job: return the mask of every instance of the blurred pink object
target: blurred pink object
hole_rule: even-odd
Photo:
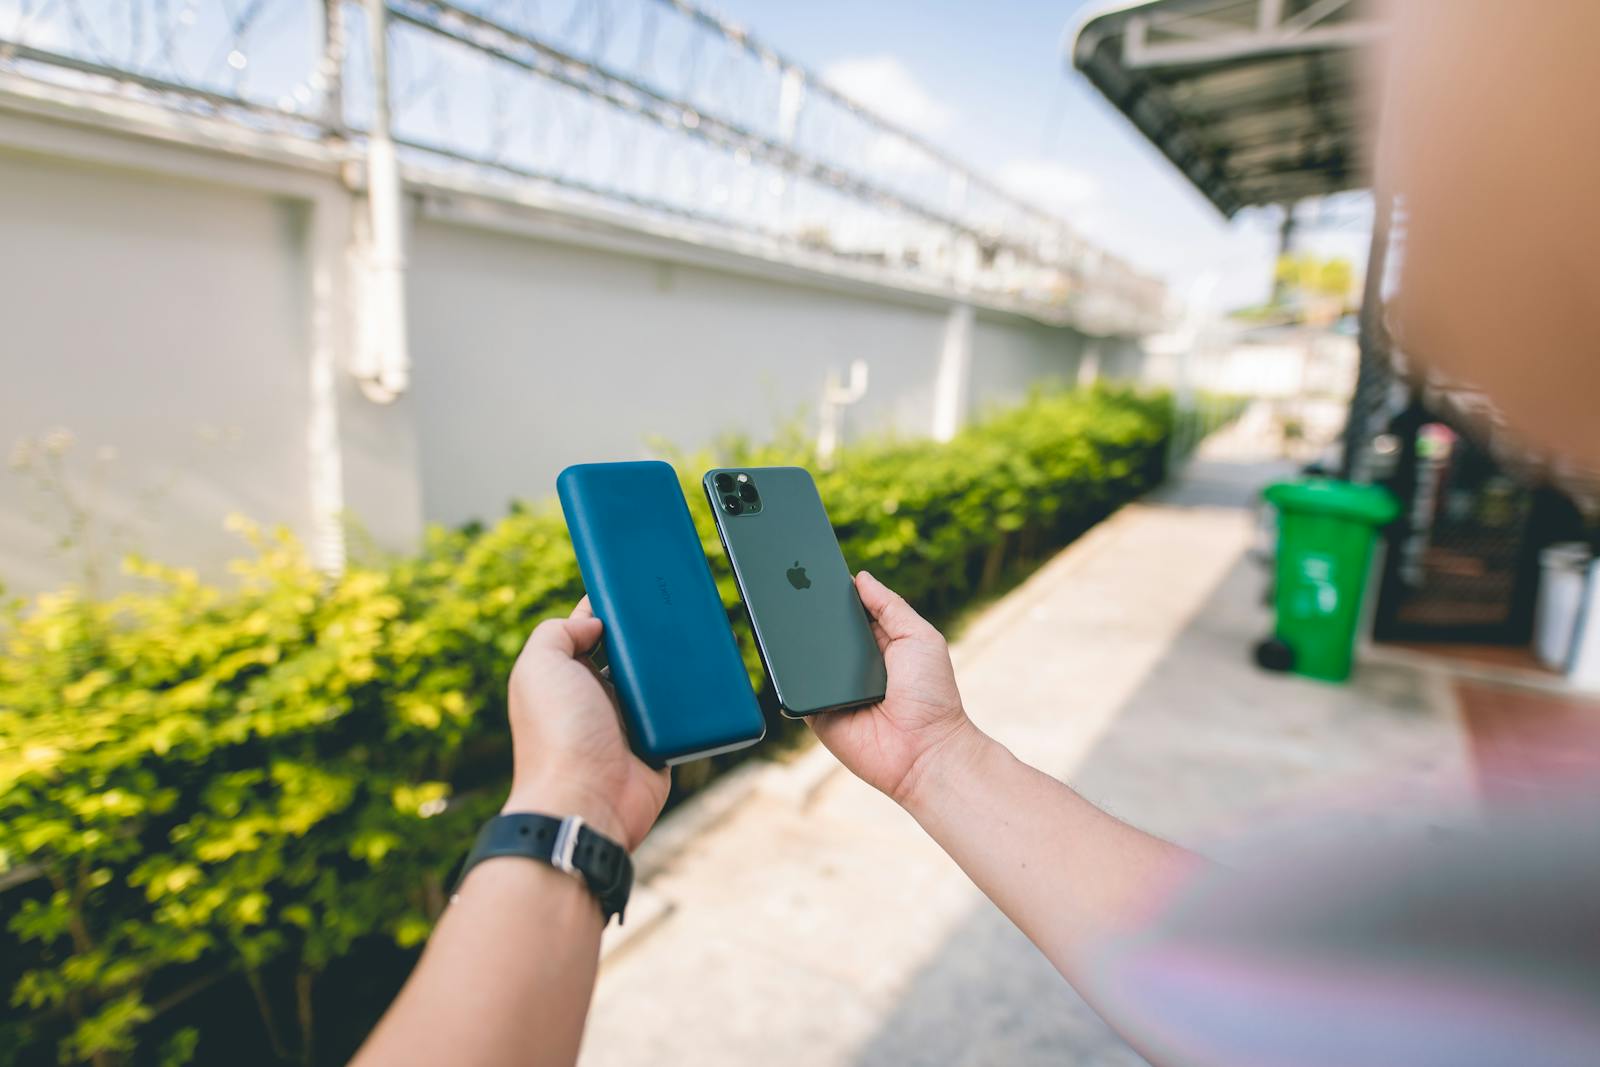
[[[1157,1063],[1350,1067],[1354,1065],[1592,1065],[1600,1062],[1600,777],[1574,773],[1533,802],[1492,809],[1482,823],[1466,829],[1434,829],[1417,841],[1353,847],[1319,822],[1308,823],[1296,849],[1271,848],[1258,871],[1214,868],[1190,886],[1144,931],[1105,947],[1096,975],[1108,1017]]]

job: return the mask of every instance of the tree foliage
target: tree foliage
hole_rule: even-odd
[[[1304,295],[1337,299],[1346,303],[1354,297],[1354,270],[1350,261],[1342,257],[1319,258],[1309,254],[1285,254],[1278,259],[1275,268],[1275,281],[1286,288]]]

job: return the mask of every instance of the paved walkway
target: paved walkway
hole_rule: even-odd
[[[1236,435],[1217,439],[1176,484],[1150,501],[1125,508],[1052,561],[974,624],[954,651],[962,690],[972,716],[1025,759],[1059,776],[1111,811],[1184,844],[1225,855],[1240,827],[1261,828],[1306,805],[1343,807],[1364,826],[1401,828],[1427,818],[1423,805],[1359,803],[1380,782],[1392,801],[1397,777],[1413,790],[1456,797],[1470,789],[1465,746],[1445,682],[1402,664],[1367,664],[1348,688],[1262,674],[1249,664],[1249,647],[1267,625],[1261,569],[1252,559],[1255,490],[1284,471]],[[752,772],[727,818],[689,838],[649,881],[665,917],[605,962],[582,1058],[585,1067],[652,1064],[743,1065],[943,1065],[1141,1064],[899,809],[835,768],[820,749],[787,767]]]

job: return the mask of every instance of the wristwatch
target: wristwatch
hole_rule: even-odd
[[[581,877],[598,902],[605,922],[616,914],[620,926],[632,886],[633,870],[626,848],[588,827],[579,816],[558,817],[531,813],[507,813],[490,818],[481,829],[457,879],[451,898],[453,903],[468,873],[479,863],[491,858],[512,856],[535,860]]]

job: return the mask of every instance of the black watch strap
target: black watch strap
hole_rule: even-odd
[[[598,902],[605,922],[616,914],[620,925],[631,890],[633,877],[632,861],[624,847],[590,828],[578,816],[560,817],[530,813],[507,813],[492,818],[483,825],[456,881],[457,893],[468,874],[479,862],[496,857],[517,857],[535,860],[581,876]]]

